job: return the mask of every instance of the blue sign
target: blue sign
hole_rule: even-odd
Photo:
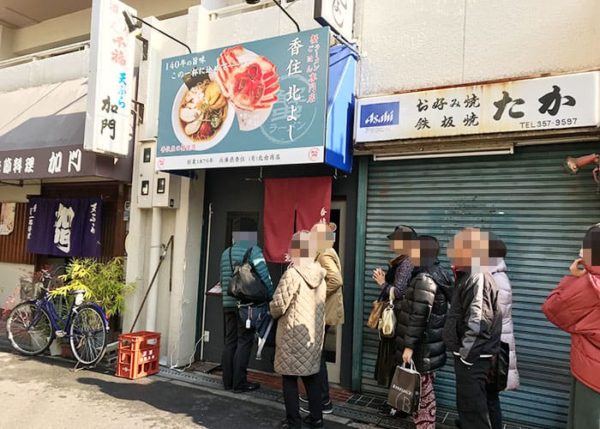
[[[399,117],[400,107],[399,102],[387,102],[385,103],[375,103],[362,105],[360,111],[360,121],[359,128],[379,127],[395,125],[399,124]]]
[[[346,172],[351,172],[352,166],[352,139],[354,116],[357,59],[349,48],[343,45],[339,45],[331,48],[330,55],[329,85],[328,96],[327,127],[325,158],[325,163]]]
[[[322,163],[325,158],[326,115],[329,59],[329,29],[320,28],[269,39],[165,59],[162,63],[157,156],[157,167],[161,170],[186,170],[190,169],[316,163]]]

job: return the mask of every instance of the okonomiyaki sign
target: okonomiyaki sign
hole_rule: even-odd
[[[162,64],[157,157],[157,168],[162,170],[315,163],[324,161],[329,51],[329,31],[326,27],[277,37],[163,60]]]

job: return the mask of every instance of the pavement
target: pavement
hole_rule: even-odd
[[[285,414],[281,405],[253,399],[250,395],[238,395],[228,392],[221,392],[162,377],[158,375],[133,381],[115,377],[110,371],[94,370],[73,371],[73,362],[43,356],[32,358],[24,357],[8,351],[5,343],[0,345],[0,393],[2,408],[0,415],[0,428],[104,428],[228,428],[276,428]],[[336,429],[345,427],[366,428],[370,426],[335,417],[324,424],[326,428]]]

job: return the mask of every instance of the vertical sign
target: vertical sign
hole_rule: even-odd
[[[315,0],[314,19],[323,26],[329,26],[337,33],[341,35],[348,40],[353,40],[354,8],[355,0]]]
[[[131,100],[133,92],[132,80],[133,76],[135,37],[130,36],[124,17],[123,10],[135,15],[136,11],[117,0],[93,0],[88,98],[84,145],[85,150],[111,155],[124,157],[128,156],[131,130]]]

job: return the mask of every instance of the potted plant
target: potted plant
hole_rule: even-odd
[[[117,331],[119,326],[119,317],[123,310],[126,296],[134,290],[136,284],[124,282],[124,261],[122,257],[116,257],[104,263],[92,258],[75,258],[67,265],[65,273],[61,278],[66,284],[50,292],[55,296],[67,296],[70,291],[81,290],[85,292],[85,299],[93,301],[100,305],[104,310],[108,318],[111,330],[109,340],[116,340]]]

